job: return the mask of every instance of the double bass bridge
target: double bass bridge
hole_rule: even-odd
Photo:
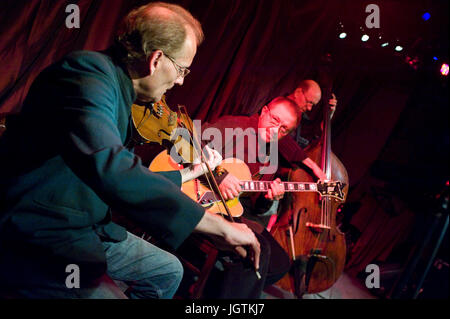
[[[309,228],[312,232],[317,233],[321,233],[325,230],[330,230],[331,228],[330,226],[323,224],[317,224],[309,222],[306,222],[305,226]]]

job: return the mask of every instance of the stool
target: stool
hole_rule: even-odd
[[[176,252],[175,255],[179,258],[185,268],[186,267],[194,276],[194,282],[188,286],[188,298],[193,299],[198,299],[202,298],[205,285],[208,278],[217,260],[218,251],[211,241],[204,236],[199,234],[191,234],[185,241]]]

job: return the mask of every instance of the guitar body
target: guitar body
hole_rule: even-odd
[[[210,188],[210,187],[197,179],[182,184],[181,191],[210,211],[216,213],[225,214],[226,211],[217,194],[215,198]],[[235,158],[224,159],[220,165],[222,167],[240,180],[251,180],[251,173],[245,162]],[[149,167],[150,170],[154,172],[178,170],[182,169],[183,166],[175,162],[166,151],[164,151],[154,158]],[[235,198],[226,202],[226,203],[233,217],[237,217],[241,216],[243,212],[243,208],[238,198]]]

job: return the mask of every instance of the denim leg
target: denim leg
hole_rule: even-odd
[[[65,286],[55,282],[50,283],[46,286],[41,286],[26,288],[16,288],[9,291],[6,295],[14,299],[24,299],[22,298],[31,299],[127,299],[127,297],[115,283],[106,275],[104,275],[98,279],[95,284],[88,288],[87,287],[75,288],[70,289]]]
[[[42,254],[42,259],[33,259],[31,262],[22,251],[11,251],[9,250],[0,252],[0,258],[4,258],[10,262],[2,264],[0,275],[0,298],[4,298],[21,299],[25,298],[38,299],[80,299],[126,299],[127,297],[117,285],[105,274],[88,285],[81,284],[80,288],[67,288],[64,278],[56,277],[54,271],[60,267],[64,270],[65,266],[59,263],[55,264],[55,268],[50,268],[52,262]],[[83,276],[84,271],[81,267],[79,276]]]
[[[12,298],[56,298],[60,299],[73,298],[92,299],[122,299],[127,297],[119,287],[114,283],[113,279],[123,281],[134,288],[127,296],[131,298],[172,298],[181,282],[183,271],[181,264],[176,257],[132,234],[128,233],[127,240],[117,243],[103,242],[108,266],[107,273],[88,286],[82,286],[78,288],[70,288],[66,287],[64,279],[59,279],[54,276],[53,271],[49,269],[48,258],[34,259],[32,263],[20,250],[5,250],[0,252],[0,258],[10,261],[0,268],[0,294]],[[82,267],[79,274],[83,276],[84,271]],[[34,284],[30,284],[30,275],[33,280]]]
[[[127,293],[130,298],[152,298],[169,299],[173,297],[181,281],[183,274],[183,268],[179,260],[173,255],[134,235],[128,232],[127,240],[118,243],[104,242],[105,251],[108,264],[107,273],[112,279],[123,281],[133,288]]]

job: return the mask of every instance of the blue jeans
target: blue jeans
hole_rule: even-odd
[[[99,278],[93,286],[88,288],[67,288],[65,283],[50,282],[45,286],[15,289],[10,296],[21,298],[61,298],[106,299],[151,298],[169,299],[173,297],[181,281],[183,274],[183,268],[179,260],[173,255],[128,232],[127,239],[121,242],[103,242],[107,263],[107,273]],[[125,292],[117,286],[114,280],[125,282],[130,288]],[[83,269],[80,269],[80,277],[83,273]]]

